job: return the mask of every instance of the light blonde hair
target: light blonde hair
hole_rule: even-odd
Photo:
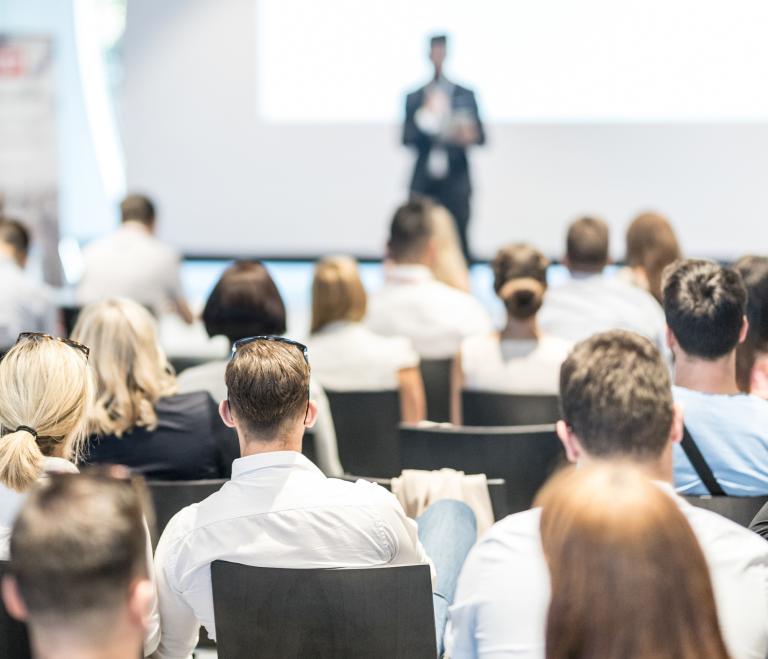
[[[433,204],[429,211],[432,218],[433,240],[435,244],[435,258],[431,269],[434,276],[437,280],[460,290],[469,291],[470,283],[468,266],[461,249],[460,241],[453,217],[443,205]]]
[[[367,302],[367,298],[355,260],[344,256],[325,258],[319,261],[315,269],[312,287],[312,309],[311,332],[316,333],[331,322],[343,320],[355,322],[361,321],[365,315]]]
[[[43,458],[55,456],[78,462],[87,436],[86,420],[94,399],[94,381],[86,356],[76,348],[49,337],[32,337],[23,340],[10,349],[0,363],[0,424],[2,428],[0,439],[0,483],[19,492],[28,490],[41,476]],[[22,425],[35,431],[37,435],[25,429],[16,430]]]
[[[90,346],[92,364],[96,375],[97,397],[90,421],[91,433],[120,436],[136,427],[144,427],[153,431],[157,425],[155,406],[158,400],[176,393],[176,378],[168,361],[158,342],[155,322],[148,310],[132,300],[117,298],[90,305],[84,308],[73,331],[73,338]]]

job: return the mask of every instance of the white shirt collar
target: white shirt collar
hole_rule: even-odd
[[[432,272],[427,266],[419,264],[388,264],[385,270],[385,277],[388,283],[421,283],[435,279]]]
[[[239,458],[233,461],[232,466],[232,480],[236,480],[250,475],[252,472],[273,467],[293,467],[317,472],[319,474],[323,474],[317,467],[301,453],[294,451],[270,451]]]

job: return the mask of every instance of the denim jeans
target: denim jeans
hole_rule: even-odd
[[[434,590],[433,599],[438,651],[438,657],[443,654],[443,638],[449,608],[453,601],[459,574],[468,553],[476,540],[476,520],[473,512],[465,503],[455,500],[440,500],[432,504],[417,520],[419,538],[435,567],[437,574],[437,580]]]

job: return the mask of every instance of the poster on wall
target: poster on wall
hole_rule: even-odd
[[[43,36],[19,36],[0,33],[0,206],[5,215],[19,220],[31,229],[35,251],[38,255],[44,278],[51,284],[61,283],[61,271],[57,249],[59,237],[58,218],[58,190],[56,132],[56,116],[53,39]]]

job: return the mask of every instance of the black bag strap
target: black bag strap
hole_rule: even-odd
[[[726,494],[715,477],[712,471],[686,427],[684,425],[681,446],[699,477],[706,488],[712,496],[725,496]]]

